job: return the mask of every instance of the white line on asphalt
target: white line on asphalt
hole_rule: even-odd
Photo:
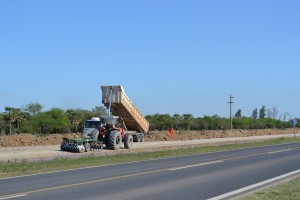
[[[15,198],[26,196],[28,194],[18,194],[20,195],[15,195],[3,197],[0,198],[0,200],[3,200]]]
[[[284,149],[286,150],[282,150],[270,152],[267,154],[272,154],[284,152],[292,150],[293,149]]]
[[[253,189],[259,187],[285,178],[300,173],[300,169],[286,174],[284,174],[280,176],[269,179],[265,181],[263,181],[259,183],[254,184],[240,189],[227,193],[224,194],[219,196],[208,199],[209,200],[219,200],[230,197],[237,194]]]
[[[190,165],[180,167],[172,168],[168,169],[172,171],[177,170],[189,168],[201,166],[212,164],[219,163],[223,162],[223,160],[218,160],[220,161],[216,161],[203,163]]]

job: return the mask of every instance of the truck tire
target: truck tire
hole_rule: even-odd
[[[141,137],[140,142],[144,142],[145,140],[144,135],[142,135],[141,134],[140,139]]]
[[[141,142],[141,135],[137,135],[137,142]]]
[[[124,145],[125,149],[131,149],[133,145],[133,136],[129,134],[125,134],[124,141]]]
[[[112,130],[109,135],[108,141],[108,145],[111,150],[116,150],[120,148],[120,145],[122,141],[122,139],[120,131],[116,130]]]
[[[138,135],[133,135],[133,142],[138,142]]]
[[[84,145],[85,152],[87,152],[91,150],[91,146],[89,142],[86,142]]]

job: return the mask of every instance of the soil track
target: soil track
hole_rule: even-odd
[[[99,156],[121,154],[125,154],[137,152],[149,152],[182,148],[185,148],[193,146],[204,146],[211,145],[228,144],[246,142],[283,137],[293,137],[295,129],[286,129],[282,130],[272,129],[266,129],[262,130],[240,130],[224,131],[220,130],[214,131],[175,131],[175,141],[170,141],[173,139],[167,136],[167,131],[153,131],[146,135],[146,142],[142,143],[134,143],[134,148],[129,150],[121,148],[120,150],[114,151],[105,149],[101,151],[96,151],[80,154],[60,151],[60,144],[63,137],[73,138],[81,136],[78,134],[74,134],[61,135],[57,134],[44,137],[39,137],[29,134],[22,134],[10,136],[1,136],[0,161],[18,161],[22,160],[35,161],[44,161],[56,158],[75,158],[94,154]],[[295,131],[299,134],[299,129]]]
[[[255,130],[211,130],[189,131],[175,131],[175,140],[186,140],[205,139],[218,138],[241,137],[258,136],[265,135],[294,134],[294,129],[259,129]],[[18,134],[10,136],[0,136],[0,147],[15,147],[38,146],[44,146],[60,144],[63,137],[72,138],[77,138],[81,137],[80,134],[71,133],[69,134],[55,134],[49,135],[42,137],[37,137],[36,135],[28,134]],[[174,140],[167,135],[167,131],[152,131],[147,134],[145,139],[147,142],[162,141],[169,141]],[[297,129],[296,132],[300,132]]]

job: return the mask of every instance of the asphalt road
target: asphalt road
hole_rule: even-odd
[[[18,177],[5,179],[0,179],[0,200],[5,199],[28,199],[32,200],[37,199],[49,200],[68,199],[103,199],[107,200],[164,199],[180,200],[185,199],[193,200],[208,199],[257,183],[300,169],[300,143],[232,150],[228,151],[173,158],[153,160],[99,167],[95,167],[29,176]]]

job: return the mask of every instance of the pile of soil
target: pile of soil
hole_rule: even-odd
[[[19,134],[8,136],[9,135],[4,136],[0,136],[0,146],[3,147],[13,147],[32,146],[39,146],[54,145],[59,144],[61,143],[63,138],[65,137],[70,139],[73,138],[78,138],[81,136],[78,134],[74,133],[70,133],[68,134],[53,134],[41,137],[37,137],[36,135],[30,134]]]
[[[289,128],[291,129],[267,129],[235,130],[210,130],[188,131],[181,131],[179,130],[174,133],[175,138],[173,140],[172,138],[168,136],[168,131],[154,131],[148,132],[150,133],[146,135],[146,141],[159,141],[184,140],[205,139],[218,138],[239,137],[259,136],[266,135],[270,135],[289,134],[293,134],[295,130],[297,134],[298,132],[299,134],[299,129],[293,130],[295,129]]]
[[[240,137],[258,136],[267,135],[289,134],[293,134],[295,130],[293,129],[260,129],[256,130],[209,130],[189,131],[185,131],[175,130],[175,138],[173,139],[168,136],[168,131],[152,131],[146,134],[145,141],[148,142],[160,141],[183,140],[206,139],[217,138]],[[80,138],[82,134],[76,133],[70,133],[68,134],[55,134],[49,135],[42,137],[37,137],[36,135],[28,134],[18,134],[9,136],[5,135],[0,136],[0,147],[16,147],[33,146],[37,146],[56,145],[61,143],[63,138],[65,137],[70,139],[75,138]],[[299,133],[299,129],[296,129],[296,133]]]

